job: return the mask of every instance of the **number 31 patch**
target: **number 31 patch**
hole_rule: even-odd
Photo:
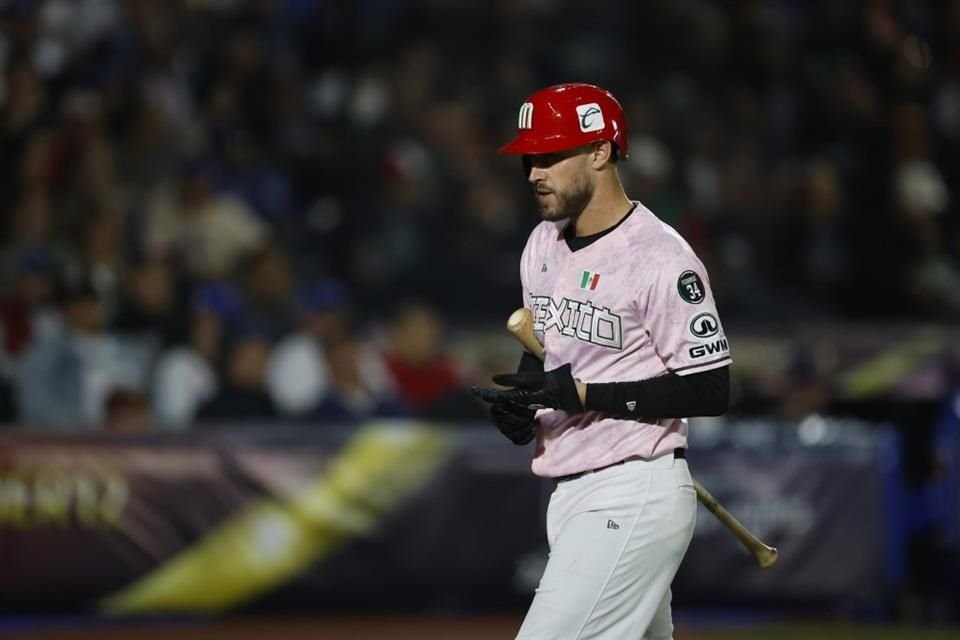
[[[705,296],[705,289],[702,281],[698,274],[693,271],[688,270],[683,272],[680,276],[677,283],[678,291],[682,299],[691,304],[698,304],[704,300]]]

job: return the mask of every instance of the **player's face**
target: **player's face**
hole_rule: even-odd
[[[533,185],[535,200],[542,218],[549,221],[558,221],[578,217],[593,196],[594,186],[589,168],[588,155],[582,148],[558,153],[527,155],[522,158],[529,182]]]

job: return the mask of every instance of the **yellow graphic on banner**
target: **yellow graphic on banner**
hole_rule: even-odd
[[[843,375],[838,385],[838,393],[841,397],[851,399],[868,397],[888,392],[910,372],[917,367],[925,360],[939,352],[943,347],[942,335],[937,329],[923,328],[914,335],[904,340],[895,347],[865,362]]]
[[[176,612],[213,613],[236,607],[287,581],[322,557],[330,555],[353,537],[369,532],[381,517],[419,489],[445,460],[451,444],[450,436],[437,429],[409,423],[369,424],[347,443],[342,452],[297,495],[285,500],[260,498],[191,547],[131,585],[105,599],[101,604],[108,613]]]

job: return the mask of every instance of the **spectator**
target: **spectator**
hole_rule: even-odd
[[[272,351],[267,376],[271,395],[284,415],[298,417],[316,414],[317,407],[331,393],[336,393],[331,387],[333,374],[329,360],[329,350],[338,348],[340,355],[352,351],[359,380],[348,383],[362,388],[376,398],[392,397],[389,378],[380,354],[370,345],[359,341],[356,328],[352,327],[347,297],[342,283],[333,279],[325,279],[303,288],[298,297],[299,318],[297,331],[280,341]],[[342,372],[345,363],[341,363],[340,377],[352,375]],[[349,343],[345,346],[340,344],[345,340]]]
[[[220,357],[226,326],[224,312],[225,300],[218,300],[213,296],[197,296],[189,314],[189,338],[186,344],[174,344],[161,354],[155,366],[152,391],[152,413],[159,427],[168,430],[185,430],[193,424],[200,407],[210,401],[217,393],[219,382],[215,366]]]
[[[781,267],[785,280],[803,296],[807,306],[816,302],[822,307],[835,313],[843,309],[846,291],[852,271],[851,257],[846,248],[852,245],[848,226],[851,220],[844,210],[846,197],[836,165],[822,158],[811,162],[801,180],[799,204],[782,226],[781,251],[794,250],[798,256],[795,261],[784,261]]]
[[[329,382],[325,393],[318,407],[311,412],[311,417],[322,422],[352,423],[376,417],[398,417],[407,415],[406,410],[396,401],[370,382],[371,377],[366,369],[370,368],[369,353],[365,353],[365,348],[354,330],[349,330],[327,345],[326,352],[326,360],[329,373]]]
[[[153,256],[175,258],[192,277],[199,279],[227,276],[243,255],[262,246],[266,239],[267,230],[243,201],[219,192],[215,180],[213,162],[206,160],[196,160],[187,163],[173,186],[160,188],[150,199],[147,208],[145,239],[147,250]]]
[[[17,382],[17,398],[21,421],[27,428],[67,430],[95,429],[101,423],[106,395],[114,385],[143,386],[149,365],[143,354],[103,332],[103,308],[89,276],[65,277],[58,297],[63,329],[54,333],[39,336],[24,353]]]
[[[295,279],[289,255],[277,244],[268,244],[244,256],[240,263],[240,277],[243,321],[247,327],[254,327],[272,342],[290,333],[294,327],[294,306],[292,302]]]
[[[55,309],[55,296],[57,265],[51,252],[43,248],[24,247],[16,251],[12,257],[12,280],[7,288],[7,294],[0,298],[0,334],[3,340],[0,371],[5,378],[15,373],[15,363],[23,351],[37,335],[54,331],[58,328],[59,319]]]
[[[834,373],[830,368],[829,358],[818,352],[817,345],[799,344],[790,358],[779,393],[779,405],[775,411],[778,416],[789,421],[799,421],[811,415],[825,414],[833,402]]]
[[[185,309],[180,296],[175,276],[169,263],[158,259],[147,259],[142,262],[130,265],[123,282],[117,311],[110,328],[115,333],[139,338],[158,348],[172,343],[188,333]]]
[[[445,347],[442,321],[432,307],[418,302],[408,302],[399,307],[391,320],[388,343],[384,355],[386,366],[399,397],[410,412],[416,415],[423,415],[446,395],[455,392],[461,385],[461,378],[454,360],[446,351]]]
[[[278,411],[267,390],[265,378],[270,346],[266,339],[256,334],[236,336],[235,340],[228,348],[224,357],[223,378],[214,396],[198,409],[197,421],[211,423],[236,422],[240,423],[256,420],[270,420],[278,417]]]
[[[284,173],[268,161],[268,154],[262,144],[259,143],[249,131],[237,130],[227,134],[224,152],[225,164],[225,188],[228,192],[244,199],[262,219],[281,225],[285,222],[285,218],[293,212],[292,192],[288,179]]]
[[[59,322],[53,301],[56,273],[56,265],[50,252],[42,248],[21,248],[12,255],[12,280],[9,284],[8,293],[0,298],[0,422],[13,423],[17,415],[14,389],[21,353],[37,336],[58,330]]]
[[[343,308],[345,303],[342,283],[332,280],[325,280],[305,288],[298,297],[298,328],[294,333],[284,338],[273,348],[268,365],[267,380],[271,395],[282,413],[290,417],[302,416],[316,408],[329,390],[329,371],[326,352],[327,347],[340,338],[346,331]]]
[[[118,387],[111,390],[107,395],[103,423],[100,429],[108,433],[121,434],[135,434],[144,433],[150,430],[151,424],[149,405],[146,395],[138,390]]]
[[[5,100],[0,108],[0,155],[12,163],[8,167],[16,166],[14,159],[25,160],[31,139],[48,124],[51,116],[50,109],[49,90],[40,77],[30,57],[25,52],[19,51],[8,59],[4,71]],[[18,189],[16,181],[19,173],[8,169],[0,179],[0,195],[4,196],[4,204],[12,201]]]

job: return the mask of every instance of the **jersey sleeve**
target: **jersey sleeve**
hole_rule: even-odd
[[[533,233],[528,238],[521,255],[520,266],[520,278],[522,290],[522,305],[529,309],[533,308],[531,296],[529,275],[530,271],[529,267],[533,258],[534,246]]]
[[[646,297],[646,326],[658,354],[669,371],[682,376],[702,372],[729,365],[732,361],[728,341],[721,324],[707,274],[701,262],[692,252],[683,251],[662,264]]]

